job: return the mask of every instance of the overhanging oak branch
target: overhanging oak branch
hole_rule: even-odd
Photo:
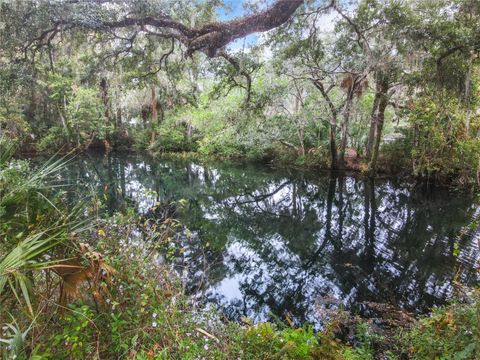
[[[101,31],[124,28],[139,28],[151,27],[164,32],[182,43],[187,49],[188,56],[194,52],[200,50],[212,57],[217,55],[217,51],[229,43],[235,40],[256,32],[264,32],[275,28],[287,22],[299,7],[303,4],[304,0],[276,0],[273,5],[263,11],[236,19],[228,21],[210,23],[197,28],[191,28],[163,13],[156,16],[135,17],[129,16],[113,21],[106,21],[94,24],[87,24],[76,21],[74,17],[67,19],[61,19],[53,22],[53,26],[43,32],[36,38],[29,42],[25,50],[33,46],[37,48],[45,45],[45,40],[49,35],[57,33],[67,28],[80,28]],[[82,1],[73,0],[68,3],[74,6]],[[109,1],[92,1],[92,3],[103,4]]]

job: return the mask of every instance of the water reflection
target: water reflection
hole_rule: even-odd
[[[133,203],[143,212],[156,202],[183,199],[190,201],[183,220],[198,236],[178,238],[179,250],[175,265],[184,273],[191,291],[202,295],[207,301],[219,304],[231,319],[247,316],[257,320],[266,320],[272,314],[283,318],[287,313],[294,320],[318,323],[319,309],[341,306],[356,312],[363,312],[365,302],[383,302],[420,312],[445,301],[452,293],[451,280],[456,276],[470,284],[479,280],[474,268],[479,258],[478,241],[472,236],[457,236],[478,212],[476,205],[470,197],[441,190],[430,191],[391,181],[364,180],[330,174],[310,174],[267,169],[250,165],[236,166],[217,163],[207,165],[189,161],[155,160],[131,156],[89,157],[78,159],[66,174],[78,187],[89,186],[105,197],[110,213]],[[459,242],[460,254],[454,257],[455,242]]]

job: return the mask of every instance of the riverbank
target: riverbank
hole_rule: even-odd
[[[264,158],[251,157],[246,155],[228,156],[201,153],[193,151],[153,151],[136,147],[131,144],[128,146],[121,146],[106,149],[100,146],[85,150],[64,151],[60,150],[55,153],[47,151],[36,151],[31,149],[20,149],[17,155],[21,158],[32,158],[39,157],[48,158],[54,155],[60,156],[89,154],[107,154],[111,153],[137,155],[145,155],[154,159],[191,160],[207,164],[221,161],[234,164],[249,164],[260,165],[274,169],[287,169],[315,174],[338,173],[339,175],[356,176],[361,178],[382,179],[401,179],[406,182],[422,184],[428,187],[436,187],[453,189],[468,192],[477,191],[479,185],[476,177],[463,175],[458,177],[454,174],[438,174],[434,175],[424,174],[413,174],[404,159],[392,158],[390,154],[380,154],[378,161],[378,169],[373,177],[368,172],[368,163],[360,157],[353,159],[346,159],[344,166],[335,170],[331,169],[328,159],[323,156],[320,157],[312,153],[300,158],[294,153],[282,153],[275,156]]]

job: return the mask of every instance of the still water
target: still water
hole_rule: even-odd
[[[282,169],[271,169],[264,166],[196,162],[190,160],[152,159],[140,156],[111,154],[107,156],[93,155],[77,158],[67,169],[65,175],[80,193],[92,189],[105,200],[108,211],[113,212],[129,204],[143,213],[156,202],[188,200],[187,209],[179,215],[194,236],[177,238],[179,251],[172,264],[184,278],[188,290],[203,301],[218,305],[230,319],[238,319],[245,316],[258,321],[276,317],[318,323],[321,311],[332,308],[341,308],[357,313],[365,312],[369,303],[384,303],[419,313],[448,300],[454,291],[452,279],[471,284],[479,282],[478,264],[480,257],[478,230],[471,225],[472,218],[480,216],[480,209],[473,196],[405,183],[400,180],[367,180],[356,177]]]

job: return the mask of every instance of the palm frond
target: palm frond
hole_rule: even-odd
[[[29,174],[24,181],[14,184],[10,184],[10,186],[4,194],[0,198],[0,206],[4,206],[11,203],[20,203],[22,199],[29,191],[34,190],[38,193],[42,190],[48,190],[52,188],[52,184],[51,181],[46,181],[55,174],[57,174],[73,159],[66,156],[64,156],[57,159],[53,158],[50,159],[38,169]]]
[[[11,315],[13,322],[5,324],[7,330],[3,333],[7,336],[4,338],[0,338],[0,343],[6,344],[8,349],[9,357],[13,359],[18,358],[24,358],[24,351],[26,347],[26,338],[30,330],[32,329],[38,314],[34,319],[33,319],[28,328],[24,331],[21,330],[15,318]]]
[[[0,294],[4,291],[7,283],[10,285],[10,288],[20,302],[20,298],[16,289],[20,289],[23,299],[27,305],[29,311],[33,316],[33,310],[31,296],[33,294],[31,280],[26,274],[30,271],[46,269],[61,263],[65,259],[61,259],[56,261],[46,260],[41,257],[48,252],[48,251],[67,240],[69,232],[78,232],[86,230],[89,226],[86,221],[77,221],[74,225],[69,218],[65,223],[60,224],[47,231],[43,231],[29,235],[19,242],[0,262]],[[71,213],[77,215],[76,210]]]
[[[18,234],[14,237],[8,233],[2,234],[8,247],[3,249],[3,255],[0,250],[0,295],[6,290],[7,283],[14,297],[21,303],[25,303],[29,313],[33,315],[33,271],[51,268],[62,263],[61,259],[52,261],[44,256],[55,247],[63,243],[66,251],[70,245],[67,241],[72,233],[77,233],[88,228],[86,221],[81,221],[83,208],[81,204],[67,211],[59,205],[58,198],[50,199],[48,195],[52,187],[60,185],[55,177],[72,159],[66,156],[58,158],[52,157],[37,169],[32,171],[27,167],[25,177],[20,176],[23,172],[18,173],[0,191],[0,210],[9,208],[7,216],[2,218],[10,227],[19,226],[18,220],[23,217],[23,225],[26,229],[28,223],[28,231],[23,231],[21,225]],[[30,224],[35,220],[29,218],[31,214],[39,213],[44,215],[46,206],[51,208],[59,215],[54,223],[42,224],[42,231],[31,232]],[[7,164],[11,157],[10,148],[0,146],[0,164]],[[8,167],[0,167],[0,174],[4,171],[12,171]]]

